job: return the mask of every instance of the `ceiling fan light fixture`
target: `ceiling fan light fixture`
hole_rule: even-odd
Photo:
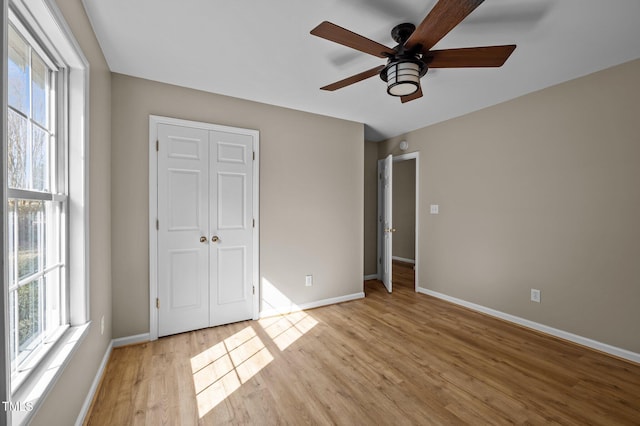
[[[419,90],[420,86],[420,78],[426,73],[426,66],[421,61],[410,59],[402,59],[390,62],[381,74],[381,78],[387,82],[387,91],[389,95],[400,97],[410,95]]]
[[[379,58],[387,58],[387,63],[325,86],[320,89],[333,91],[367,79],[378,73],[381,79],[387,83],[387,94],[400,98],[402,104],[423,97],[419,79],[426,74],[429,66],[436,68],[460,68],[501,67],[517,46],[513,45],[491,46],[450,49],[432,50],[446,34],[460,23],[485,0],[435,0],[435,4],[417,27],[410,23],[400,23],[391,30],[392,39],[399,44],[391,48],[327,21],[323,22],[311,30],[311,34]]]

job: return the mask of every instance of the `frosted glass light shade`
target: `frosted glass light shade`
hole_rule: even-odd
[[[387,71],[387,82],[388,86],[387,91],[391,96],[406,96],[414,93],[420,88],[420,67],[416,62],[399,62],[390,65]]]

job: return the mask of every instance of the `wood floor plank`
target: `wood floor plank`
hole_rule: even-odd
[[[298,313],[189,332],[144,344],[114,349],[90,413],[85,420],[85,425],[170,425],[257,424],[261,425],[482,424],[551,424],[640,425],[640,366],[413,291],[413,266],[394,263],[394,291],[390,295],[378,280],[365,282],[366,298]]]

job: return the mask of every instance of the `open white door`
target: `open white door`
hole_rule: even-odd
[[[380,278],[388,291],[392,293],[392,234],[394,230],[392,226],[392,179],[393,157],[390,155],[383,160],[379,160],[379,186],[380,190],[379,211],[379,223],[378,230],[380,241]]]

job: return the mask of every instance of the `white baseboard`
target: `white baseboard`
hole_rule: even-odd
[[[106,350],[93,381],[86,398],[81,408],[81,410],[75,423],[75,426],[81,426],[83,423],[93,400],[94,396],[98,389],[100,382],[105,370],[113,348],[113,339],[109,344]]]
[[[124,337],[122,338],[112,339],[107,348],[95,376],[86,398],[82,406],[81,410],[75,423],[76,426],[81,426],[83,423],[90,407],[105,370],[113,348],[121,347],[132,344],[141,343],[149,341],[149,332],[137,335]]]
[[[377,274],[373,274],[369,275],[365,275],[364,277],[364,281],[373,280],[377,280],[379,278]]]
[[[361,292],[348,295],[316,301],[298,305],[292,304],[287,306],[277,307],[271,307],[260,312],[260,318],[269,317],[271,316],[282,315],[314,308],[360,299],[365,297],[364,292]]]
[[[142,343],[150,341],[150,333],[144,333],[136,335],[113,339],[112,343],[114,348],[135,344]]]
[[[640,364],[640,354],[624,349],[620,348],[555,328],[496,310],[434,291],[418,287],[417,292],[450,302],[506,321],[510,322],[544,333],[588,347],[621,358]]]
[[[410,259],[396,256],[392,256],[392,260],[394,260],[402,262],[411,264],[415,264],[415,259]]]

